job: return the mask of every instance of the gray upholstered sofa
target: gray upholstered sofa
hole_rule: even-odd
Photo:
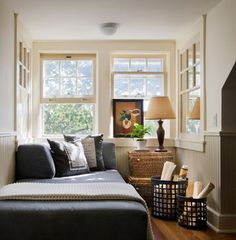
[[[145,208],[141,203],[133,201],[112,200],[80,201],[37,201],[8,200],[4,201],[0,201],[0,239],[5,240],[85,240],[142,240],[146,239],[147,233],[147,222],[148,216]],[[23,146],[24,150],[21,158],[17,158],[16,176],[21,179],[18,181],[29,182],[68,183],[99,182],[122,182],[125,184],[124,180],[116,169],[115,147],[113,143],[103,143],[103,155],[105,163],[106,171],[96,172],[75,176],[47,179],[22,178],[22,170],[24,176],[24,166],[26,170],[31,158],[37,159],[41,153],[46,157],[49,152],[38,152],[34,145]]]

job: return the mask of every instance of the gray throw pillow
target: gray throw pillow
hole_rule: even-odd
[[[53,178],[55,175],[55,169],[54,162],[49,149],[48,146],[39,144],[24,144],[19,146],[17,151],[16,158],[16,176],[17,180],[22,179],[34,178],[37,179],[46,179]]]
[[[79,140],[74,144],[67,142],[59,143],[61,142],[53,141],[48,139],[49,145],[50,145],[53,158],[56,170],[56,177],[62,177],[66,176],[77,175],[87,173],[89,172],[89,168],[87,162],[84,152],[82,144]]]
[[[79,137],[71,135],[64,135],[64,137],[65,141],[70,142],[76,144],[77,141],[81,140],[84,150],[85,155],[90,169],[92,171],[104,171],[105,169],[103,155],[103,134],[99,134],[97,135],[90,135],[82,139],[79,138]]]

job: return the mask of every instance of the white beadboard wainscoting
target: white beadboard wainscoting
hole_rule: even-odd
[[[15,160],[16,140],[16,133],[14,132],[0,132],[0,187],[4,186],[5,185],[14,181],[15,173]]]
[[[203,182],[205,186],[209,181],[215,184],[215,188],[209,196],[208,199],[208,222],[211,227],[218,232],[236,232],[236,206],[235,202],[236,196],[236,183],[235,179],[236,167],[236,155],[235,151],[236,147],[236,136],[222,136],[218,133],[205,133],[205,152],[194,151],[178,148],[176,148],[176,160],[179,165],[186,164],[189,166],[189,174],[188,172],[189,181],[194,181],[198,180]]]

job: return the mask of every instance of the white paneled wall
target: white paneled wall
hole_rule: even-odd
[[[179,165],[186,164],[189,166],[189,171],[188,175],[189,177],[189,181],[198,181],[196,180],[202,181],[205,186],[209,182],[213,182],[216,187],[214,191],[209,195],[208,201],[208,205],[216,211],[220,211],[219,199],[220,195],[220,172],[219,174],[220,168],[220,136],[206,136],[205,140],[206,140],[205,152],[201,152],[188,150],[177,148],[176,153],[177,161]]]

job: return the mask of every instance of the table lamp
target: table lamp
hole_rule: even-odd
[[[157,136],[159,144],[159,147],[154,151],[159,152],[165,152],[168,150],[163,147],[165,133],[164,129],[162,125],[163,123],[162,119],[175,119],[175,114],[173,110],[170,102],[168,97],[166,96],[160,96],[156,97],[152,97],[150,100],[149,104],[148,109],[145,115],[145,119],[150,120],[158,120],[159,126],[157,130]]]

